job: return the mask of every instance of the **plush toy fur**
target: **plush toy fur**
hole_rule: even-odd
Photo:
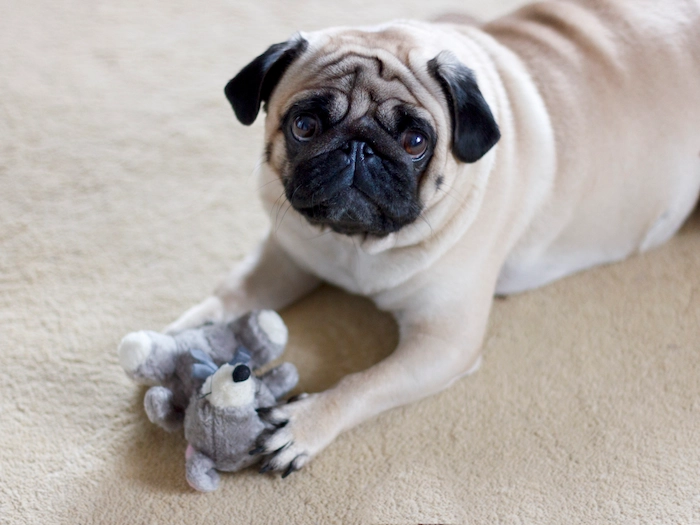
[[[170,432],[185,425],[185,436],[189,443],[186,454],[186,475],[190,486],[201,491],[213,491],[219,486],[218,470],[231,472],[253,465],[260,457],[249,454],[261,433],[272,428],[271,424],[262,421],[257,413],[259,409],[273,406],[297,384],[299,374],[292,363],[284,363],[257,377],[252,371],[281,356],[287,341],[287,328],[277,313],[270,310],[251,311],[229,324],[212,324],[170,335],[149,331],[134,332],[124,337],[118,348],[120,362],[129,377],[139,383],[153,385],[145,394],[144,404],[148,419]]]
[[[193,369],[202,366],[193,355],[192,350],[201,352],[214,363],[215,368],[232,360],[239,352],[238,362],[244,362],[254,370],[280,356],[286,344],[288,335],[286,325],[276,312],[269,310],[254,310],[227,324],[213,324],[184,331],[174,335],[167,335],[152,331],[141,331],[130,333],[122,339],[118,349],[120,363],[129,377],[139,384],[154,385],[147,392],[144,399],[145,410],[150,420],[168,431],[173,431],[182,427],[185,410],[193,394],[199,390],[206,378],[207,373],[192,374]]]
[[[190,486],[201,491],[211,491],[217,488],[219,481],[217,470],[231,472],[247,467],[260,459],[248,453],[255,448],[257,438],[264,430],[273,429],[272,425],[261,420],[258,414],[258,409],[276,405],[279,399],[296,385],[298,378],[297,369],[290,363],[284,363],[271,370],[259,378],[253,375],[246,364],[234,364],[223,365],[205,381],[198,394],[193,395],[185,414],[185,436],[189,444],[186,454],[186,475]]]

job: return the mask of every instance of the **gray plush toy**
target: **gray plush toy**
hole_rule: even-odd
[[[149,331],[134,332],[123,338],[118,349],[120,362],[129,377],[139,383],[154,385],[147,392],[144,399],[145,410],[151,421],[170,431],[180,428],[184,423],[186,439],[189,443],[186,454],[186,477],[192,487],[201,491],[212,491],[218,487],[219,477],[217,470],[232,472],[253,465],[259,458],[250,454],[260,433],[273,427],[259,418],[258,410],[273,406],[297,384],[299,374],[292,363],[283,363],[258,377],[251,372],[280,356],[287,341],[287,328],[277,313],[269,310],[251,311],[229,324],[213,324],[185,331],[171,336]]]
[[[211,373],[198,392],[193,395],[185,414],[185,437],[189,443],[186,453],[186,475],[188,483],[194,488],[201,491],[214,491],[219,485],[219,476],[216,470],[233,472],[254,464],[259,458],[248,453],[255,447],[257,437],[266,429],[271,429],[272,425],[262,421],[258,414],[258,409],[274,406],[280,398],[294,387],[299,379],[296,369],[291,363],[284,363],[259,378],[253,375],[248,364],[234,361],[216,368],[213,362],[206,362],[206,356],[197,355],[202,358],[195,373],[203,372],[207,366]]]
[[[119,360],[127,375],[139,384],[154,385],[147,392],[143,401],[148,419],[169,431],[173,431],[182,427],[186,409],[192,396],[199,391],[207,376],[223,364],[231,362],[242,363],[252,369],[256,369],[280,356],[287,342],[288,332],[283,320],[276,312],[269,310],[256,310],[248,313],[228,324],[212,324],[171,335],[150,331],[133,332],[124,337],[118,348]],[[287,364],[270,371],[259,379],[264,383],[269,383],[272,391],[271,397],[264,393],[263,400],[273,406],[277,397],[283,395],[278,386],[281,371],[289,371],[293,365]]]

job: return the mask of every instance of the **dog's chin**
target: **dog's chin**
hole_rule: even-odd
[[[391,216],[379,206],[357,189],[351,187],[343,190],[330,199],[318,204],[307,207],[293,207],[313,225],[328,228],[337,233],[348,235],[368,235],[383,237],[397,231],[416,220],[418,216],[417,207],[413,206],[405,206],[410,211],[396,216]]]

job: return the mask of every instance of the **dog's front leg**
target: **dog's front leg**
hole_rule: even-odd
[[[283,251],[273,235],[269,235],[255,252],[250,255],[237,266],[211,296],[188,310],[177,320],[164,329],[168,334],[201,325],[207,322],[226,322],[252,309],[264,308],[277,310],[289,305],[308,293],[320,284],[319,279],[303,270]]]
[[[492,299],[492,290],[465,295],[455,294],[453,290],[445,290],[446,294],[455,297],[455,301],[449,300],[441,304],[432,304],[423,297],[413,297],[411,303],[420,306],[410,311],[404,311],[397,315],[401,334],[399,346],[390,356],[367,370],[346,376],[332,389],[319,393],[304,396],[287,404],[259,411],[262,418],[276,426],[274,430],[265,432],[259,437],[254,454],[268,454],[261,471],[281,471],[286,475],[300,468],[325,447],[340,433],[386,410],[416,401],[441,391],[458,378],[476,369],[480,361],[480,348]],[[441,292],[433,290],[438,298]]]

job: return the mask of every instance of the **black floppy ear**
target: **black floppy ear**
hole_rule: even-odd
[[[453,137],[453,153],[460,160],[466,163],[472,163],[477,161],[491,149],[500,139],[500,131],[489,107],[478,87],[473,71],[462,64],[448,52],[443,52],[428,62],[428,69],[430,73],[441,85],[452,111]]]
[[[258,114],[261,103],[267,102],[273,90],[288,67],[307,47],[308,43],[303,37],[298,36],[285,42],[272,45],[263,53],[242,69],[225,87],[225,94],[232,106],[239,121],[245,125],[249,125],[254,122]]]

